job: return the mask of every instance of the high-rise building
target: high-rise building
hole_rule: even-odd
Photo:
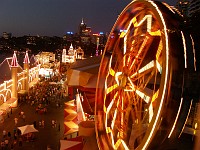
[[[191,0],[188,11],[188,16],[191,17],[195,14],[200,13],[200,0]]]
[[[83,33],[86,29],[86,22],[85,24],[82,17],[82,20],[79,26],[79,35],[82,35]]]
[[[91,27],[87,27],[86,23],[83,22],[83,18],[82,21],[79,27],[79,32],[81,43],[86,44],[90,44],[91,40]]]
[[[190,2],[189,0],[178,0],[177,4],[176,5],[177,8],[184,17],[187,17],[188,15],[188,10]]]

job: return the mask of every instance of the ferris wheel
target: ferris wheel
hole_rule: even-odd
[[[187,66],[184,34],[181,29],[183,23],[183,19],[176,11],[171,9],[168,5],[160,2],[138,0],[132,2],[122,11],[112,29],[105,48],[100,67],[96,93],[96,106],[95,110],[96,116],[96,132],[98,144],[100,149],[143,149],[152,148],[162,142],[165,138],[169,138],[181,133],[190,108],[192,101],[184,101],[184,71]],[[102,87],[102,80],[104,83]]]

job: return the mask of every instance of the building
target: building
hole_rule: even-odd
[[[68,54],[65,47],[63,50],[62,55],[62,63],[73,63],[77,60],[80,59],[84,59],[84,52],[81,48],[80,46],[78,49],[74,49],[73,45],[71,44],[68,50]]]
[[[188,11],[188,16],[191,17],[196,14],[199,13],[200,13],[200,0],[191,0]]]
[[[86,44],[86,45],[90,44],[91,40],[91,27],[87,27],[86,23],[83,22],[83,18],[82,21],[80,25],[79,24],[79,29],[80,41],[82,44]]]
[[[184,17],[187,17],[188,15],[188,10],[190,2],[189,0],[179,0],[176,5],[177,8]]]
[[[3,32],[3,38],[5,39],[9,39],[13,36],[12,35],[11,33]]]

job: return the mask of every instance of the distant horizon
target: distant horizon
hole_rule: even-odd
[[[2,36],[4,32],[11,33],[13,37],[19,37],[27,35],[36,36],[47,36],[52,37],[54,36],[61,37],[68,32],[78,33],[78,27],[81,21],[83,17],[85,23],[92,29],[92,33],[97,33],[101,32],[108,33],[110,32],[118,16],[122,11],[132,0],[101,0],[103,1],[95,0],[86,0],[77,2],[73,0],[57,0],[59,1],[51,0],[36,0],[32,1],[22,0],[5,0],[1,2],[0,9],[1,9],[0,16],[1,21],[0,28],[0,36]],[[170,5],[175,5],[176,1],[172,0],[159,0],[167,2]]]

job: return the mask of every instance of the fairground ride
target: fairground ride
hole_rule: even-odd
[[[189,75],[197,76],[196,55],[195,57],[194,43],[192,37],[186,28],[183,17],[174,9],[164,3],[153,1],[137,0],[131,2],[120,14],[110,33],[103,55],[99,71],[96,94],[96,105],[95,109],[96,117],[96,133],[99,149],[105,150],[118,149],[139,149],[156,149],[167,138],[176,138],[182,134],[190,110],[193,103],[198,100],[198,96],[195,91],[199,91],[198,87],[191,92],[191,85],[189,81]],[[105,80],[104,87],[99,81]],[[194,76],[193,81],[198,80]]]

